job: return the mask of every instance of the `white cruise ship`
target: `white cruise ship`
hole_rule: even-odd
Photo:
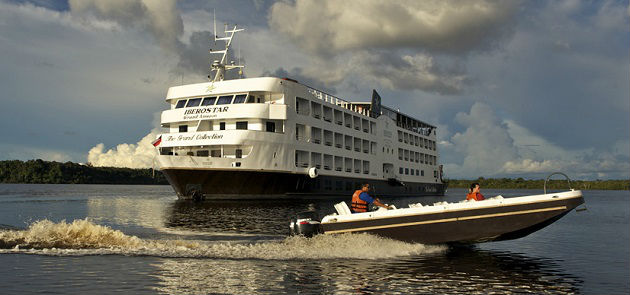
[[[213,62],[212,69],[217,73],[211,82],[170,87],[165,101],[171,106],[161,114],[161,125],[169,131],[160,135],[157,141],[159,152],[156,162],[180,198],[211,199],[317,198],[349,197],[364,182],[369,182],[376,196],[398,196],[443,195],[445,190],[436,142],[436,127],[381,104],[379,95],[374,91],[370,102],[352,102],[330,95],[288,78],[262,77],[224,80],[225,71],[242,67],[225,61],[234,34],[239,31],[235,28],[226,31],[227,37],[217,38],[226,42],[226,50],[211,52],[222,54],[222,59]]]

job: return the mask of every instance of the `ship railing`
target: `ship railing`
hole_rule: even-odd
[[[363,108],[360,110],[356,109],[356,107],[353,107],[352,103],[342,99],[334,96],[313,88],[306,86],[309,92],[319,99],[326,102],[336,105],[355,112],[367,116],[371,116],[371,113],[369,109]]]

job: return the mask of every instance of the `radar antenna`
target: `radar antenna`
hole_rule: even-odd
[[[227,65],[227,60],[228,52],[230,48],[234,35],[237,32],[243,31],[245,29],[237,29],[236,23],[232,29],[228,30],[228,24],[225,24],[225,37],[218,37],[216,30],[216,16],[214,19],[214,40],[216,45],[216,41],[225,41],[225,49],[216,51],[210,50],[210,54],[222,54],[221,60],[214,60],[211,66],[211,72],[217,71],[211,82],[222,81],[225,79],[225,74],[227,70],[235,69],[239,68],[239,76],[242,75],[242,70],[244,66],[240,64],[240,57],[239,60],[239,65],[232,61]],[[210,80],[211,75],[207,76]]]

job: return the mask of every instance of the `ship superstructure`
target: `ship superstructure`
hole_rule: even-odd
[[[370,102],[351,102],[328,94],[287,78],[266,77],[224,80],[225,70],[231,68],[241,69],[240,65],[226,65],[226,56],[234,33],[238,31],[235,26],[225,38],[226,48],[221,61],[215,61],[212,67],[216,74],[211,82],[169,87],[166,99],[171,108],[162,112],[161,123],[169,132],[162,134],[157,159],[160,168],[181,198],[318,198],[348,196],[363,182],[370,182],[377,195],[440,195],[444,193],[441,168],[438,163],[435,126],[426,123],[388,107],[381,106],[379,94],[374,91]]]

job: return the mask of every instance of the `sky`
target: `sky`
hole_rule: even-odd
[[[211,40],[214,10],[219,28],[226,22],[246,29],[235,37],[234,52],[244,65],[246,77],[270,76],[289,77],[349,101],[368,101],[376,88],[385,104],[437,126],[439,158],[448,178],[506,177],[543,178],[551,172],[561,171],[576,179],[630,179],[630,9],[627,1],[454,1],[302,0],[290,1],[240,0],[236,1],[114,0],[25,1],[0,0],[0,124],[0,161],[9,159],[89,162],[96,166],[151,167],[154,150],[150,144],[159,132],[159,113],[168,107],[164,100],[168,87],[208,81],[210,58],[208,49],[222,47]]]

